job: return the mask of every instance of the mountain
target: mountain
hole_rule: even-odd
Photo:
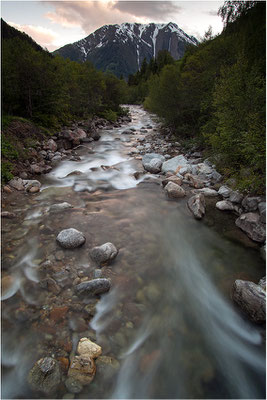
[[[128,23],[124,23],[120,25],[106,25],[100,28],[85,38],[72,44],[69,44],[53,52],[74,61],[90,61],[99,69],[112,72],[118,76],[122,75],[126,77],[130,74],[136,72],[140,67],[145,56],[147,61],[156,56],[159,50],[168,50],[174,59],[180,59],[184,54],[185,50],[188,45],[198,45],[197,38],[188,35],[174,23],[170,23],[166,24],[158,24],[152,23],[148,24]]]
[[[8,24],[1,18],[1,40],[17,38],[30,44],[34,49],[38,51],[43,52],[52,57],[51,53],[44,49],[38,44],[29,36],[25,33],[20,31],[13,27]]]

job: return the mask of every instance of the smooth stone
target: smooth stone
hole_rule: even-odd
[[[56,212],[67,209],[72,208],[73,206],[67,202],[62,202],[64,203],[60,203],[54,204],[49,207],[49,211],[52,212]]]
[[[24,190],[24,186],[23,181],[21,178],[15,178],[11,180],[8,183],[8,185],[15,189],[19,191],[23,191]]]
[[[77,351],[77,352],[80,356],[94,358],[92,359],[96,358],[102,354],[102,350],[101,346],[98,345],[87,338],[81,338],[78,344]]]
[[[193,193],[198,194],[198,193],[202,193],[205,197],[214,197],[218,196],[218,192],[216,190],[208,188],[201,188],[203,189],[199,189],[193,190]]]
[[[170,182],[172,182],[178,185],[181,185],[182,183],[182,179],[176,175],[172,175],[168,177],[162,181],[163,188],[164,187]]]
[[[89,253],[90,253],[90,256],[94,262],[95,261],[98,265],[103,263],[112,261],[117,255],[118,251],[114,245],[114,244],[108,242],[100,246],[97,246],[91,249]]]
[[[190,210],[193,214],[196,219],[202,219],[202,218],[205,214],[205,198],[204,194],[200,193],[201,194],[198,194],[189,198],[188,202],[188,206]]]
[[[249,212],[249,213],[242,214],[235,222],[237,226],[241,229],[253,240],[261,243],[265,242],[266,236],[266,228],[264,224],[260,222],[260,215],[256,213]]]
[[[69,249],[72,249],[80,246],[84,244],[86,240],[82,232],[80,232],[77,230],[73,228],[69,228],[69,229],[62,230],[58,235],[56,239],[62,247]]]
[[[184,189],[180,186],[172,182],[169,182],[165,187],[164,189],[167,194],[169,198],[181,198],[185,196],[186,194]]]
[[[266,319],[266,292],[261,286],[249,281],[236,280],[233,286],[232,298],[242,309],[250,318],[252,320],[257,323],[264,323]]]
[[[31,191],[32,193],[31,189],[35,188],[39,189],[38,191],[40,190],[41,184],[38,180],[23,180],[24,188],[25,186],[26,191]]]
[[[109,279],[103,278],[97,278],[99,279],[95,279],[88,281],[83,282],[79,284],[75,287],[77,294],[81,294],[96,295],[104,293],[109,291],[111,286],[111,283]]]
[[[162,161],[161,159],[155,158],[156,159],[152,159],[149,163],[145,164],[143,164],[146,171],[150,172],[151,173],[156,174],[160,172],[161,171]]]
[[[234,210],[234,206],[230,201],[226,200],[223,200],[216,203],[216,208],[223,211],[228,210],[228,211],[232,211]]]
[[[233,190],[226,186],[221,186],[218,191],[218,194],[225,198],[228,198],[230,195],[232,191]]]
[[[177,170],[180,166],[181,168],[187,166],[188,162],[188,161],[183,155],[179,155],[179,156],[174,157],[164,162],[163,163],[162,168],[162,172],[166,172],[170,171],[174,173],[175,173],[179,172]]]
[[[50,357],[46,357],[38,360],[33,367],[29,373],[28,377],[28,381],[33,390],[37,391],[41,391],[47,395],[55,393],[61,381],[61,375],[59,363],[54,359]]]
[[[1,212],[1,217],[11,219],[16,217],[16,214],[11,212],[6,211],[2,211],[4,212]]]

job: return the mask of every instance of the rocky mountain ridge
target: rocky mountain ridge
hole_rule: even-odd
[[[118,76],[122,75],[126,77],[131,73],[135,73],[141,66],[142,62],[145,57],[148,61],[153,57],[155,58],[160,50],[168,50],[174,59],[179,59],[184,55],[187,45],[197,45],[198,42],[196,38],[185,33],[177,24],[171,22],[167,24],[158,24],[152,23],[148,24],[128,23],[124,23],[120,25],[106,25],[100,28],[85,38],[72,44],[68,44],[53,53],[59,54],[65,58],[69,58],[74,61],[91,61],[99,69],[112,72]]]

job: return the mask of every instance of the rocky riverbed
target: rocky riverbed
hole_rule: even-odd
[[[86,122],[60,132],[47,142],[41,144],[39,152],[25,171],[2,189],[2,258],[3,394],[5,398],[110,398],[156,397],[171,398],[219,398],[258,396],[264,391],[264,359],[261,347],[265,317],[265,285],[260,279],[264,276],[265,232],[265,201],[262,197],[246,196],[234,190],[199,151],[184,153],[180,144],[165,131],[155,117],[136,106],[130,106],[131,115],[112,126],[105,121],[98,121],[97,129],[86,128]],[[239,385],[240,376],[246,376],[246,385]],[[244,363],[239,363],[241,349]]]

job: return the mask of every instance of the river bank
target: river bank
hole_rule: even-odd
[[[227,399],[229,395],[241,398],[246,394],[256,397],[263,389],[264,362],[260,345],[259,329],[237,313],[228,301],[233,284],[238,279],[257,281],[264,275],[264,265],[258,250],[259,246],[233,224],[238,215],[217,209],[216,205],[222,198],[210,190],[219,190],[221,178],[211,165],[202,162],[201,154],[181,154],[181,145],[166,140],[156,119],[138,107],[131,107],[132,121],[126,126],[102,129],[99,140],[78,144],[71,157],[56,163],[48,174],[36,176],[41,185],[36,193],[13,189],[3,194],[4,211],[12,214],[2,219],[3,259],[3,278],[6,285],[3,301],[3,339],[6,345],[3,360],[6,397],[50,395],[52,391],[57,398],[131,398],[136,396],[173,398],[219,396]],[[213,198],[205,197],[206,213],[202,222],[196,221],[187,205],[189,198],[196,195],[202,204],[203,196],[199,192],[206,188]],[[59,233],[70,228],[78,230],[83,238],[76,249],[65,248],[57,239]],[[82,292],[88,281],[102,278],[112,283],[108,294]],[[94,256],[93,248],[111,242],[119,253],[102,261]],[[101,346],[103,355],[79,351],[75,349],[82,338],[89,339]],[[48,391],[44,393],[45,381],[40,371],[49,371],[53,379]],[[81,356],[92,360],[86,372],[81,364]],[[242,374],[248,377],[247,386],[240,386],[237,378]],[[241,348],[246,362],[238,364]],[[239,212],[240,203],[233,202],[234,213]],[[248,376],[252,369],[256,378],[254,384]],[[18,382],[16,389],[10,384],[15,378]],[[225,375],[224,370],[230,361],[231,367]],[[170,362],[176,378],[169,371]],[[224,368],[216,362],[218,357]],[[105,285],[103,293],[110,288]]]

